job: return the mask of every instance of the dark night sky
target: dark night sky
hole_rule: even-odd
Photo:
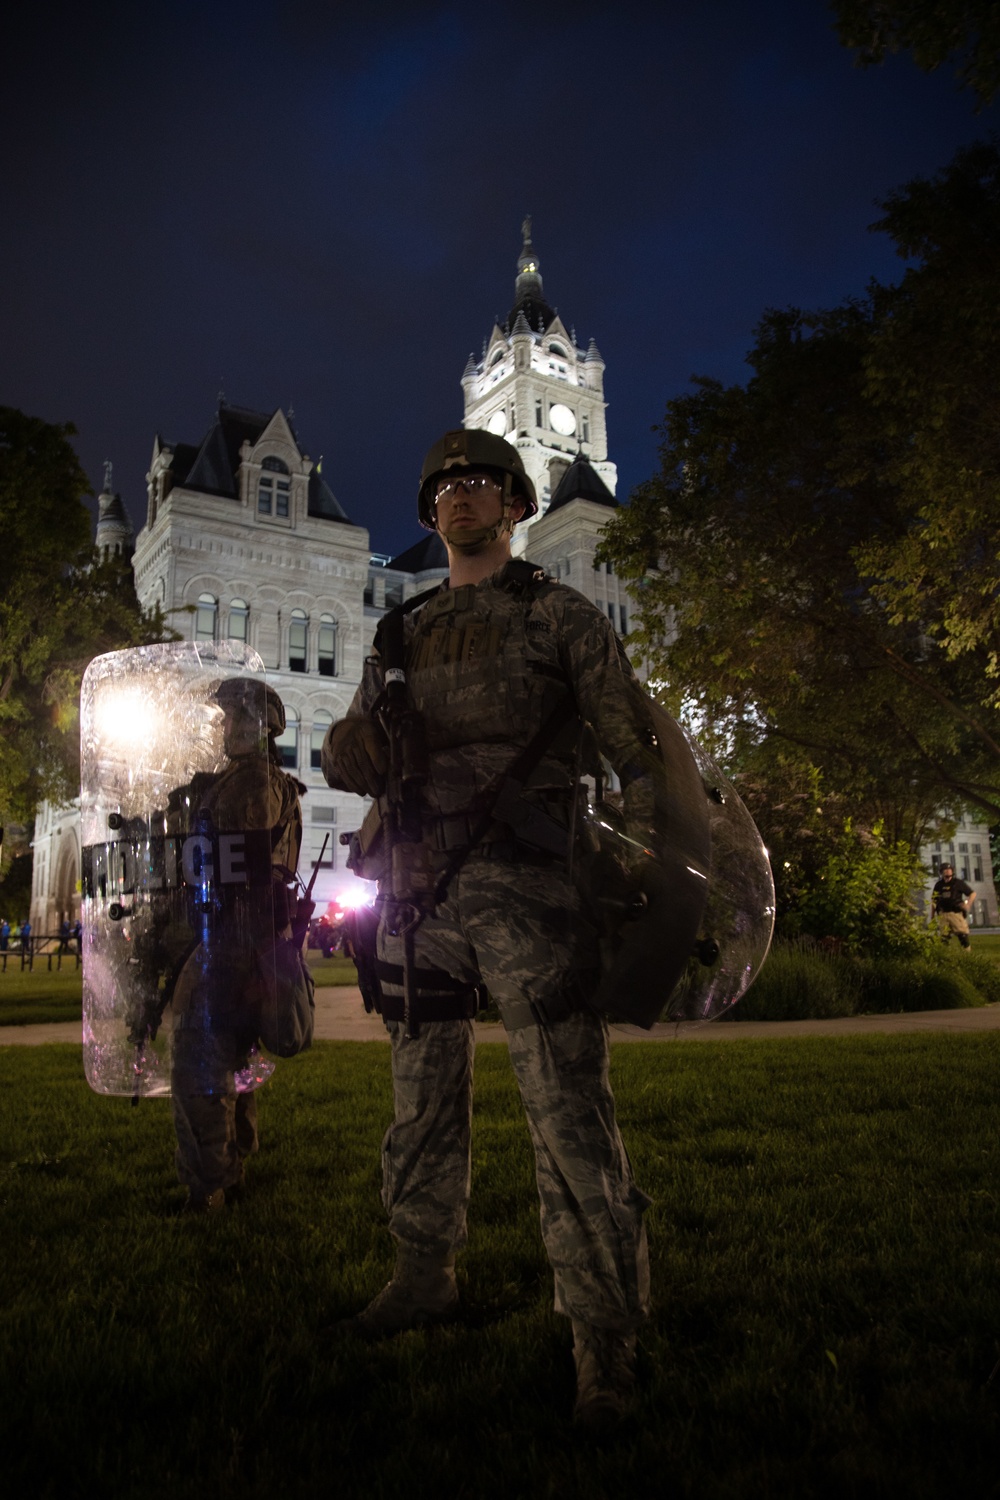
[[[522,215],[531,211],[547,297],[583,341],[595,336],[605,360],[610,447],[623,497],[655,467],[654,423],[695,372],[739,381],[754,325],[768,305],[829,306],[903,270],[882,237],[867,232],[877,198],[913,176],[938,171],[957,148],[995,127],[995,109],[978,117],[948,70],[925,76],[906,58],[862,72],[837,41],[825,0],[711,0],[477,4],[222,0],[29,6],[4,40],[8,54],[0,116],[4,144],[0,402],[79,427],[78,451],[97,490],[105,456],[138,526],[145,515],[145,475],[155,431],[170,441],[198,442],[210,424],[220,383],[231,402],[268,410],[293,404],[298,435],[353,520],[370,528],[372,549],[397,552],[415,539],[414,485],[424,448],[461,418],[460,376],[466,359],[510,306]]]

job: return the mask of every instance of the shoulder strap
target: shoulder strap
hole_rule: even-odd
[[[542,585],[550,581],[544,569],[524,559],[514,559],[507,563],[499,581],[501,586],[513,593],[524,594],[537,589]]]
[[[394,635],[398,630],[398,640],[401,645],[403,639],[402,624],[406,615],[423,605],[440,592],[439,584],[412,597],[401,604],[394,607],[381,617],[376,628],[373,645],[376,651],[384,657],[387,635]],[[395,665],[403,665],[401,661]]]

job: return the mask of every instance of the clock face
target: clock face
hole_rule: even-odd
[[[556,404],[551,407],[549,412],[550,424],[553,430],[563,436],[571,436],[576,430],[576,419],[572,411],[563,404]]]
[[[507,427],[506,415],[503,410],[498,410],[492,414],[487,423],[487,429],[493,434],[501,437],[505,434]]]

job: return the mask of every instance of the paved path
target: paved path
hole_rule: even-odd
[[[634,1026],[611,1026],[611,1041],[671,1042],[676,1041],[737,1041],[747,1039],[938,1031],[960,1032],[1000,1030],[1000,1004],[981,1008],[854,1017],[820,1021],[657,1024],[649,1032]],[[357,987],[323,987],[316,991],[317,1010],[315,1035],[317,1040],[387,1041],[387,1032],[378,1016],[366,1014]],[[0,1046],[56,1042],[80,1044],[80,1024],[74,1023],[0,1027]],[[502,1043],[506,1038],[499,1024],[475,1023],[476,1043]]]

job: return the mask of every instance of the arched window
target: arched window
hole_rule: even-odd
[[[337,625],[333,615],[324,614],[320,617],[318,641],[318,670],[321,676],[337,676],[336,656],[337,638]]]
[[[286,769],[294,771],[298,769],[298,732],[299,728],[298,717],[294,710],[286,709],[286,727],[283,733],[276,737],[275,743],[280,753],[282,766]]]
[[[308,618],[303,609],[292,610],[289,631],[289,670],[293,672],[306,672],[308,668],[307,662]]]
[[[324,711],[317,711],[313,717],[310,745],[310,769],[317,770],[321,768],[321,752],[326,733],[333,721],[332,715]]]
[[[229,638],[246,643],[248,639],[248,629],[249,607],[243,599],[236,598],[230,601],[229,612]]]
[[[275,457],[269,456],[262,461],[262,471],[258,486],[258,514],[287,517],[289,514],[290,478],[281,476],[289,476],[289,469],[283,461]]]
[[[217,599],[211,593],[201,593],[198,599],[195,612],[195,640],[213,641],[216,637],[218,606]]]

